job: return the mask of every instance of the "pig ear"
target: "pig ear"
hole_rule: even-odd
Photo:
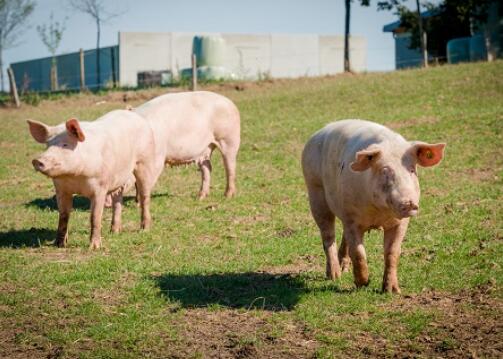
[[[362,150],[356,153],[355,157],[355,161],[351,163],[351,170],[358,172],[367,170],[379,157],[381,154],[381,149],[365,149],[367,150]]]
[[[66,122],[66,128],[69,134],[77,139],[78,141],[82,142],[86,139],[85,138],[84,134],[77,119],[73,118]]]
[[[40,122],[31,120],[27,120],[27,122],[29,126],[29,130],[32,136],[37,142],[42,143],[46,143],[50,136],[52,132],[51,127],[48,126]]]
[[[431,144],[426,143],[422,142],[414,142],[411,150],[414,157],[415,155],[418,164],[424,167],[428,167],[437,165],[443,158],[444,149],[446,145],[445,143]]]

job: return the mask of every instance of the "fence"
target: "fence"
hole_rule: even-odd
[[[118,46],[100,48],[100,79],[98,82],[97,67],[97,50],[88,50],[84,51],[84,81],[85,87],[92,90],[103,87],[111,87],[118,83],[119,77],[119,55]],[[51,91],[51,71],[52,57],[47,57],[28,61],[15,63],[11,64],[15,77],[16,84],[19,92],[24,92],[35,91],[40,92]],[[68,54],[56,56],[58,87],[59,90],[77,90],[81,89],[81,77],[80,52],[77,52]]]

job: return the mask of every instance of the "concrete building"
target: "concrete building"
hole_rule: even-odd
[[[260,35],[244,34],[202,34],[207,35],[221,36],[225,41],[227,49],[223,65],[239,79],[257,79],[262,77],[281,78],[292,78],[306,76],[320,76],[343,72],[343,36],[301,34],[297,35],[275,34]],[[171,72],[175,78],[180,75],[181,70],[191,67],[192,40],[200,33],[143,33],[121,32],[119,36],[119,79],[122,86],[137,86],[137,74],[143,71],[160,71],[167,70]],[[365,38],[353,36],[350,42],[350,55],[353,71],[358,72],[365,71],[367,54]]]
[[[307,34],[210,34],[170,32],[165,33],[119,32],[119,45],[100,51],[100,66],[101,70],[100,83],[96,82],[96,50],[85,51],[85,77],[86,87],[91,89],[116,84],[125,87],[138,87],[138,77],[142,72],[161,71],[168,73],[171,78],[178,79],[183,69],[191,68],[191,57],[194,37],[202,35],[220,37],[225,44],[225,54],[222,58],[222,66],[237,79],[284,78],[331,75],[343,72],[343,36]],[[10,64],[14,72],[18,88],[22,91],[50,91],[50,57]],[[63,90],[80,89],[80,79],[79,52],[57,56],[59,80],[59,88]],[[353,36],[350,40],[350,57],[353,72],[361,72],[366,70],[367,62],[367,45],[365,37]]]

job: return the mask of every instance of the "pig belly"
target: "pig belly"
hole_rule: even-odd
[[[212,135],[198,138],[189,136],[175,140],[168,142],[165,159],[166,164],[172,165],[185,164],[194,162],[199,163],[209,158],[211,154],[211,147],[215,146]]]

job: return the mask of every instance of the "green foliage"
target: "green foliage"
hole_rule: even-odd
[[[248,356],[274,356],[272,351],[284,348],[284,357],[361,357],[374,355],[372,344],[387,343],[382,356],[393,356],[393,351],[406,342],[414,351],[410,356],[426,357],[454,351],[463,343],[456,339],[435,336],[444,314],[432,306],[459,293],[474,292],[491,284],[493,300],[503,297],[503,247],[501,227],[503,190],[503,96],[502,61],[390,73],[264,82],[248,85],[241,91],[214,85],[237,104],[242,117],[242,144],[238,159],[238,196],[228,201],[222,196],[225,188],[223,165],[215,152],[211,195],[204,202],[196,199],[200,178],[195,167],[165,169],[152,197],[153,229],[147,233],[139,231],[139,213],[132,196],[126,197],[122,233],[113,235],[106,231],[112,214],[106,209],[103,221],[103,250],[89,252],[89,202],[80,196],[74,199],[68,248],[58,249],[51,245],[58,222],[52,181],[34,172],[29,161],[44,148],[30,138],[25,120],[30,118],[54,125],[70,118],[94,119],[113,109],[124,108],[123,97],[107,93],[107,102],[93,93],[42,101],[37,107],[25,106],[18,110],[1,108],[0,155],[0,322],[4,337],[0,356],[117,357],[210,357],[211,348]],[[412,220],[403,247],[399,270],[402,297],[380,294],[383,266],[382,232],[370,231],[365,240],[371,278],[370,287],[355,291],[351,273],[345,273],[340,281],[330,283],[324,279],[325,260],[319,234],[310,212],[298,158],[308,137],[331,120],[363,117],[392,127],[409,139],[447,143],[446,156],[440,166],[420,172],[422,194],[420,215]],[[436,341],[441,353],[426,353],[417,338],[424,336]],[[134,93],[133,107],[154,94],[146,91]],[[287,352],[302,341],[304,353]],[[441,298],[421,305],[432,293]],[[462,310],[477,314],[480,309],[474,306]],[[341,230],[337,223],[337,241]]]

